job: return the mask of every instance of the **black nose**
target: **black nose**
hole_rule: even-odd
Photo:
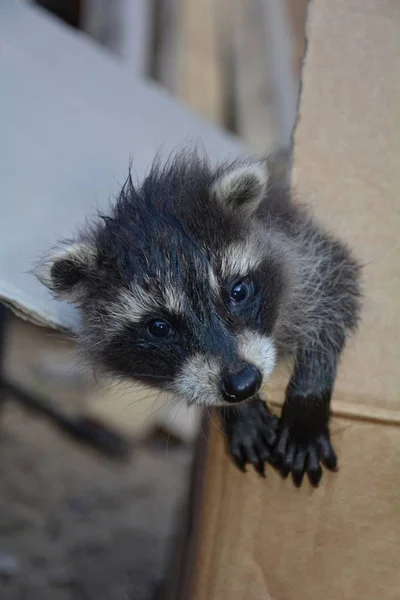
[[[258,368],[253,365],[246,365],[236,372],[227,374],[222,378],[221,384],[221,388],[223,396],[226,401],[231,403],[243,401],[251,397],[259,391],[262,381],[262,375]]]

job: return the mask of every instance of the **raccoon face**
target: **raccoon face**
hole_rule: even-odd
[[[256,394],[275,366],[277,354],[274,330],[284,286],[284,275],[277,245],[255,217],[257,208],[266,195],[267,173],[258,163],[240,163],[213,171],[200,160],[174,160],[165,167],[154,166],[140,188],[136,189],[129,177],[111,215],[76,242],[65,242],[46,263],[47,269],[40,278],[55,294],[79,305],[82,316],[81,340],[89,357],[108,371],[170,392],[195,404],[220,405],[247,400]]]

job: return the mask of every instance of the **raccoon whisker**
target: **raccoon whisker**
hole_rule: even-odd
[[[147,394],[148,395],[138,398],[137,398],[125,406],[124,409],[127,409],[140,403],[147,400],[152,397],[153,397],[154,393],[154,391]],[[158,392],[155,399],[157,399],[157,396],[159,396],[161,392]],[[125,397],[128,394],[124,394]],[[154,401],[153,404],[154,406]]]
[[[208,420],[211,421],[212,419],[211,420],[211,415],[210,410],[208,406],[205,407],[205,412]]]
[[[179,398],[177,398],[173,405],[170,407],[169,412],[178,404],[179,404],[179,407],[173,419],[173,424],[174,424],[177,418],[180,411],[185,404],[185,403],[179,400]],[[169,441],[171,434],[171,432],[169,432],[169,434],[167,438],[166,449],[166,456],[168,455]]]
[[[157,411],[158,410],[154,408],[156,403],[160,396],[160,392],[158,395],[154,397],[153,402],[151,408],[151,415],[155,414]],[[167,402],[167,400],[164,404],[159,407],[160,408],[166,404]]]
[[[208,440],[203,428],[203,421],[200,421],[200,433],[204,441],[208,441]]]
[[[165,446],[165,455],[168,456],[169,442],[169,441],[171,437],[171,432],[168,432],[167,442]],[[181,409],[185,404],[182,400],[173,420],[172,422],[175,423],[176,417],[177,419],[178,414]],[[171,406],[169,410],[171,410],[177,405],[180,400],[178,397]]]
[[[148,389],[151,387],[147,384],[132,379],[128,379],[126,375],[123,377],[119,376],[115,376],[113,379],[107,378],[104,384],[110,391],[116,388],[123,390],[127,390],[129,391],[133,389],[138,390],[144,389]]]
[[[297,389],[297,391],[305,397],[305,395],[302,389],[297,385],[293,379],[291,379],[289,383],[289,387]]]
[[[167,437],[166,446],[166,456],[168,456],[169,442],[171,436],[171,432],[169,432]],[[179,397],[178,399],[177,397],[168,410],[168,412],[174,408],[180,401]],[[182,401],[177,412],[173,420],[173,424],[174,423],[176,419],[179,412],[184,404]]]
[[[152,417],[170,403],[170,399],[167,400],[162,404],[155,409],[154,410],[154,405],[157,400],[162,392],[159,392],[158,396],[156,397],[154,401],[148,418],[146,421],[146,424],[150,419]],[[148,411],[146,411],[142,414],[144,414]]]
[[[209,419],[214,427],[218,432],[219,433],[225,437],[226,435],[224,431],[219,427],[219,422],[214,420],[213,417],[210,407],[207,407],[207,414]]]
[[[56,333],[54,332],[45,332],[43,336],[45,340],[51,339],[54,344],[65,345],[69,343],[72,338],[72,334],[68,335],[68,333],[63,334],[62,337]],[[75,340],[73,341],[76,341],[76,337]]]

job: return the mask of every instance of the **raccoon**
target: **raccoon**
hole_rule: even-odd
[[[247,158],[213,167],[202,156],[180,153],[163,162],[158,157],[141,185],[135,185],[130,174],[111,210],[72,239],[63,241],[43,262],[38,277],[56,296],[78,305],[82,321],[79,338],[88,359],[115,376],[124,377],[164,390],[187,403],[219,408],[231,456],[242,470],[250,463],[263,476],[265,463],[271,462],[285,477],[291,472],[295,484],[300,486],[306,473],[313,486],[320,482],[323,466],[335,471],[338,462],[329,435],[330,402],[339,358],[348,336],[355,330],[360,310],[360,267],[346,246],[317,224],[306,208],[292,201],[290,185],[270,178],[266,162]],[[267,382],[279,361],[292,359],[294,367],[280,420],[273,415],[261,397],[261,386]]]

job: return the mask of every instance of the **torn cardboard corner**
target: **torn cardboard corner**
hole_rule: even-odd
[[[245,476],[237,471],[226,456],[222,437],[213,431],[207,455],[202,508],[198,525],[199,543],[196,552],[192,597],[196,600],[244,599],[303,600],[378,600],[398,600],[400,589],[400,403],[398,368],[400,357],[400,320],[398,315],[400,296],[400,5],[398,0],[379,2],[360,0],[311,0],[307,29],[308,49],[303,70],[302,94],[294,147],[293,185],[300,200],[311,201],[318,217],[332,230],[348,241],[365,264],[364,275],[365,300],[360,331],[348,345],[340,367],[333,400],[332,438],[339,456],[340,471],[334,474],[326,473],[317,491],[306,484],[299,491],[269,468],[266,481],[249,471]],[[276,386],[268,392],[274,403],[281,404],[285,387]]]

